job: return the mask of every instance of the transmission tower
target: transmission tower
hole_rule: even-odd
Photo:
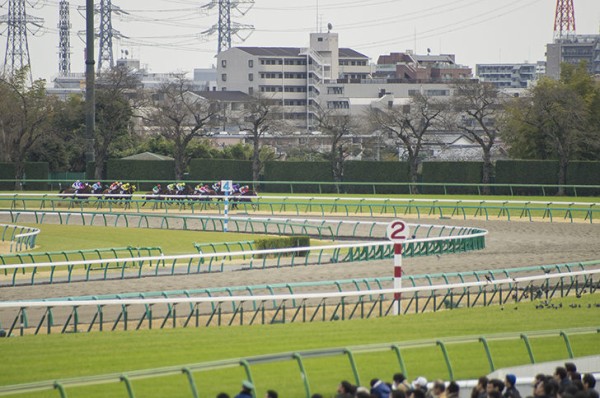
[[[254,0],[212,0],[212,2],[202,7],[210,9],[218,6],[219,15],[218,18],[218,24],[201,33],[208,35],[218,34],[218,42],[217,51],[218,53],[231,48],[232,36],[236,36],[244,42],[255,28],[251,25],[240,24],[231,20],[232,11],[244,16],[254,5]],[[241,34],[241,30],[250,32],[244,37]]]
[[[566,36],[570,36],[575,35],[576,31],[574,7],[573,0],[557,0],[556,6],[554,26],[554,40],[562,38]]]
[[[27,36],[27,32],[36,33],[28,27],[30,25],[38,28],[42,28],[43,19],[27,15],[26,10],[26,0],[8,0],[8,14],[0,17],[0,23],[7,23],[7,40],[4,65],[3,70],[4,74],[12,75],[17,71],[25,67],[29,67],[29,76],[31,82],[32,80],[31,66]]]
[[[70,22],[70,13],[69,2],[65,0],[60,0],[59,5],[59,21],[58,25],[59,33],[59,75],[66,76],[70,74],[71,68],[70,57],[71,59],[70,32],[71,25]]]
[[[100,18],[99,43],[98,72],[114,67],[113,46],[113,38],[121,38],[126,37],[112,27],[112,14],[128,14],[117,7],[112,6],[111,0],[100,0]]]

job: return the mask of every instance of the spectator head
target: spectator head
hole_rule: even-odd
[[[436,396],[437,396],[444,393],[446,389],[446,387],[444,381],[440,380],[436,380],[433,384],[432,391],[433,389],[433,395]]]
[[[426,398],[426,396],[425,391],[421,388],[417,388],[410,391],[409,398]]]
[[[582,378],[582,382],[584,387],[584,390],[590,390],[594,389],[596,384],[596,380],[594,376],[589,373],[585,373]]]
[[[393,375],[393,382],[398,384],[403,383],[406,379],[406,378],[403,373],[397,373]]]
[[[428,382],[426,378],[422,376],[418,376],[412,383],[412,388],[416,390],[419,389],[426,391],[427,389],[427,384]]]
[[[226,393],[222,392],[224,393],[220,393],[215,397],[218,398],[230,398],[230,396]]]
[[[457,395],[459,393],[460,389],[459,385],[454,381],[451,381],[446,389],[449,394],[455,394]]]
[[[582,379],[582,375],[578,372],[577,371],[569,373],[569,378],[573,381],[581,381]]]
[[[355,393],[356,389],[351,383],[345,380],[343,380],[338,387],[338,393],[342,394],[346,393],[353,394]]]
[[[572,362],[566,362],[564,366],[564,367],[569,375],[572,373],[577,372],[577,368],[575,364]]]
[[[556,380],[560,382],[561,381],[567,379],[568,375],[566,368],[562,367],[556,367],[554,374],[555,375],[553,375]]]
[[[268,390],[265,396],[265,398],[278,398],[278,393],[276,391],[272,390]]]
[[[246,391],[252,391],[254,389],[254,385],[249,381],[248,380],[244,380],[242,383],[242,388]]]
[[[498,391],[494,390],[490,391],[488,391],[487,396],[489,398],[502,398],[502,394]]]
[[[558,382],[555,378],[549,377],[545,379],[543,383],[544,395],[551,398],[556,397],[558,393],[560,387]]]
[[[365,387],[359,386],[361,387],[357,387],[355,397],[358,398],[370,398],[371,396],[370,391]]]
[[[405,391],[399,389],[397,390],[393,390],[391,393],[390,398],[407,398],[406,395]]]
[[[324,398],[322,394],[316,393],[312,395],[311,398]]]
[[[507,386],[508,387],[514,387],[516,383],[516,376],[513,374],[507,374],[505,378],[505,382]]]
[[[478,381],[477,388],[481,390],[486,390],[488,382],[489,382],[488,378],[485,376],[483,376],[478,379]]]
[[[492,379],[488,381],[487,388],[487,389],[488,396],[491,391],[496,391],[500,393],[503,391],[505,386],[503,381],[499,379]]]

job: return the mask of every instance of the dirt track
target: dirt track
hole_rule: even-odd
[[[403,265],[404,275],[506,268],[584,261],[600,260],[600,224],[548,222],[457,220],[421,219],[422,224],[462,225],[485,228],[489,231],[485,250],[460,254],[414,258],[405,258]],[[329,280],[370,277],[390,277],[394,269],[391,260],[377,261],[262,270],[252,270],[211,274],[153,277],[139,279],[32,286],[9,287],[0,289],[0,300],[28,299],[133,292],[143,292],[194,289],[212,287],[241,286],[274,283]]]

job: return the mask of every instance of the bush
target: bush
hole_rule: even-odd
[[[306,247],[310,246],[310,237],[306,236],[291,236],[287,237],[279,237],[267,238],[255,240],[254,245],[255,250],[262,250],[275,249],[297,247]],[[290,256],[305,257],[309,251],[306,250],[302,250],[295,252],[291,252],[283,254],[283,256]]]

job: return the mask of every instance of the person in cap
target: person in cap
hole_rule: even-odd
[[[250,381],[246,380],[245,379],[242,383],[242,390],[233,398],[253,398],[252,391],[253,389],[254,391],[254,386]]]
[[[505,390],[503,394],[503,398],[521,398],[521,396],[519,392],[516,388],[516,376],[513,374],[507,374],[505,378]]]
[[[385,383],[379,379],[375,378],[370,381],[371,390],[370,388],[370,390],[371,396],[379,398],[388,398],[390,394],[391,390],[391,388]]]

